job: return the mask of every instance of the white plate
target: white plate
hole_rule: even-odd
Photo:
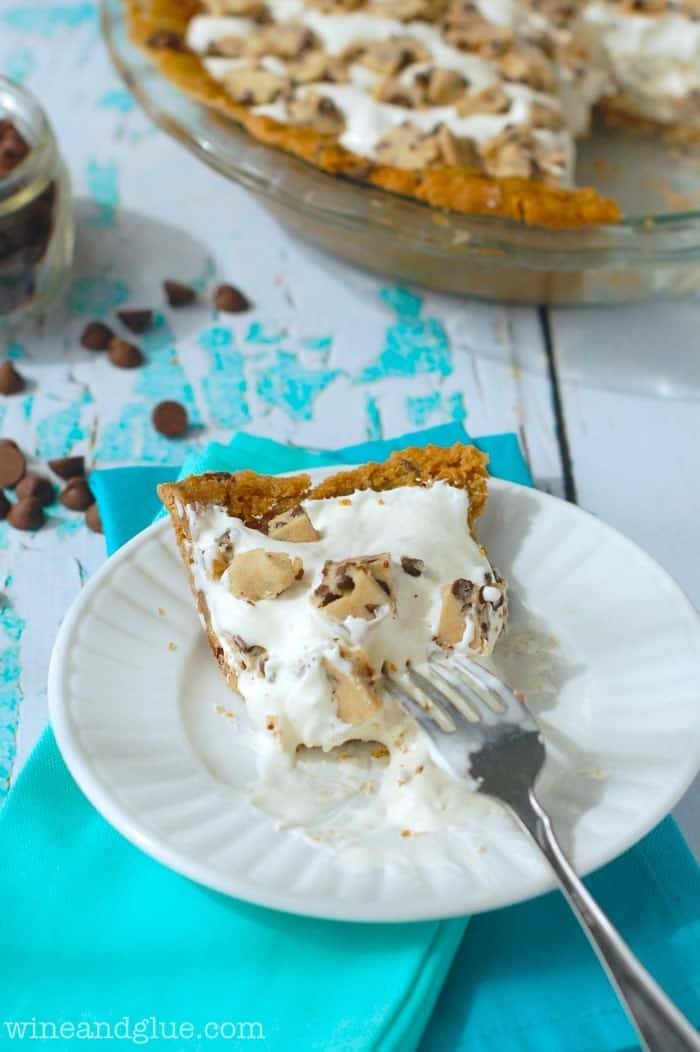
[[[206,647],[168,522],[161,521],[144,531],[109,560],[84,589],[63,624],[52,657],[49,685],[50,716],[63,757],[80,787],[103,816],[138,847],[184,875],[233,896],[275,908],[322,917],[370,921],[415,920],[477,912],[528,898],[553,886],[551,876],[534,851],[497,805],[476,811],[478,835],[448,832],[401,840],[391,831],[402,865],[347,866],[331,848],[284,829],[251,805],[244,790],[251,773],[251,757],[240,747],[235,720],[225,720],[214,710],[236,705]],[[510,585],[514,611],[510,639],[501,659],[513,681],[530,674],[531,696],[551,754],[541,782],[541,796],[580,872],[586,873],[616,856],[650,830],[680,798],[700,765],[700,621],[687,599],[664,571],[632,543],[582,510],[533,490],[493,480],[488,508],[478,532]],[[550,650],[532,647],[534,638],[550,640]]]

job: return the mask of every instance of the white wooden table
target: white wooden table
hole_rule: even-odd
[[[75,278],[65,305],[42,331],[0,332],[0,355],[11,354],[32,385],[26,395],[0,399],[0,434],[13,437],[41,463],[48,457],[84,452],[93,464],[181,461],[185,444],[156,437],[149,422],[152,404],[168,396],[187,403],[196,426],[189,443],[229,436],[235,427],[305,445],[334,446],[464,417],[473,435],[516,430],[540,487],[578,502],[648,548],[700,604],[700,417],[700,302],[626,308],[542,311],[476,303],[404,288],[336,262],[291,239],[247,193],[205,168],[149,124],[112,72],[98,35],[95,3],[0,0],[0,70],[29,85],[46,106],[72,172],[79,219]],[[53,638],[66,609],[91,571],[104,559],[104,543],[61,508],[40,533],[23,535],[0,525],[0,799],[46,722],[46,672]],[[143,343],[149,364],[141,371],[118,370],[77,344],[84,322],[126,304],[163,310],[163,322]],[[221,279],[239,285],[255,304],[254,313],[217,318],[206,305],[183,312],[164,311],[160,283],[166,276],[212,287]],[[700,789],[682,802],[676,814],[695,851],[700,851]]]

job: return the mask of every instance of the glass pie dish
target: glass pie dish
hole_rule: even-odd
[[[514,302],[548,304],[621,303],[657,297],[678,298],[700,290],[700,157],[656,138],[639,136],[618,129],[597,131],[579,147],[578,180],[581,185],[591,184],[620,203],[626,218],[618,224],[569,230],[527,226],[496,217],[479,217],[438,210],[388,192],[329,175],[280,150],[261,144],[232,121],[197,103],[169,83],[129,39],[121,0],[102,0],[102,26],[110,55],[124,82],[154,122],[211,167],[255,193],[279,222],[294,234],[360,266],[441,291]]]

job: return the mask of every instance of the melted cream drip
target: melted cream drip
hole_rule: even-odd
[[[632,114],[664,122],[679,120],[679,109],[692,98],[693,93],[700,93],[700,20],[693,21],[679,13],[644,14],[635,12],[627,13],[611,4],[595,0],[584,9],[579,21],[578,31],[600,63],[607,68],[614,84],[626,97],[626,103]],[[700,103],[695,103],[695,124],[700,123]]]
[[[408,120],[427,133],[444,123],[457,138],[467,137],[482,145],[509,126],[528,127],[533,102],[559,109],[567,104],[566,99],[537,92],[526,85],[502,83],[493,64],[479,56],[462,52],[447,43],[438,29],[425,22],[404,23],[357,12],[348,14],[328,15],[306,7],[300,0],[271,0],[268,6],[276,21],[292,19],[303,23],[318,37],[329,55],[338,56],[352,43],[361,39],[380,41],[393,37],[410,35],[420,42],[431,55],[431,65],[456,71],[464,77],[473,92],[501,83],[511,102],[510,110],[503,114],[477,114],[460,117],[455,106],[438,106],[417,110],[380,102],[367,91],[377,81],[371,72],[356,64],[350,67],[350,84],[313,83],[297,89],[298,97],[312,90],[331,99],[343,114],[346,126],[338,141],[349,150],[363,157],[375,158],[378,141],[389,131]],[[192,19],[188,27],[187,41],[191,50],[204,55],[211,44],[225,36],[244,36],[260,30],[251,20],[201,15]],[[574,151],[570,130],[537,129],[536,139],[542,147],[561,156],[563,163],[554,170],[562,183],[571,183],[573,173]],[[485,16],[497,24],[540,27],[543,20],[507,0],[496,0],[493,13],[489,2],[480,5]],[[211,76],[221,81],[241,60],[209,57],[203,61]],[[286,124],[288,118],[284,102],[255,107],[252,111]],[[583,117],[577,112],[567,124],[575,124],[577,132],[585,130],[588,119],[588,108]],[[409,81],[426,63],[409,66],[401,75]],[[595,84],[594,92],[598,98],[601,85]]]
[[[402,668],[409,659],[419,667],[437,647],[433,640],[441,609],[440,587],[464,576],[482,586],[491,566],[467,528],[467,493],[441,482],[429,488],[405,487],[383,493],[366,491],[353,494],[350,506],[337,499],[306,501],[303,505],[321,536],[317,542],[295,543],[276,541],[234,519],[221,507],[188,508],[195,584],[206,596],[213,628],[229,657],[235,654],[228,641],[233,634],[268,648],[269,655],[264,674],[243,671],[239,679],[259,772],[253,799],[264,808],[293,822],[319,805],[312,795],[306,801],[303,774],[295,776],[298,745],[328,750],[357,739],[385,744],[391,756],[381,764],[372,763],[378,806],[389,824],[425,830],[444,826],[446,808],[452,818],[471,796],[435,763],[427,738],[388,695],[376,715],[354,728],[340,721],[321,661],[323,656],[342,669],[339,643],[360,645],[378,669],[385,659]],[[396,616],[386,607],[373,622],[351,617],[345,622],[335,621],[310,602],[310,592],[319,582],[324,561],[385,552],[392,553],[392,576],[397,608]],[[217,540],[228,531],[237,554],[257,547],[301,557],[305,576],[277,598],[252,604],[232,596],[223,579],[213,580],[209,568],[218,551]],[[423,559],[426,568],[419,578],[402,571],[400,555]],[[493,647],[504,622],[495,619],[488,647]],[[457,647],[467,654],[471,630]]]

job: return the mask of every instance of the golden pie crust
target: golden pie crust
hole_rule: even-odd
[[[283,124],[269,117],[252,113],[248,107],[235,101],[208,73],[199,57],[187,51],[149,45],[158,33],[169,32],[183,38],[190,19],[201,10],[198,0],[125,0],[131,38],[148,55],[165,77],[189,96],[236,121],[259,141],[282,149],[327,172],[381,188],[418,200],[436,208],[470,214],[495,215],[527,224],[558,228],[572,228],[618,222],[621,216],[618,205],[592,188],[563,189],[522,178],[494,178],[466,168],[454,167],[430,167],[420,170],[408,170],[370,161],[347,150],[331,135],[322,134],[314,129]]]

